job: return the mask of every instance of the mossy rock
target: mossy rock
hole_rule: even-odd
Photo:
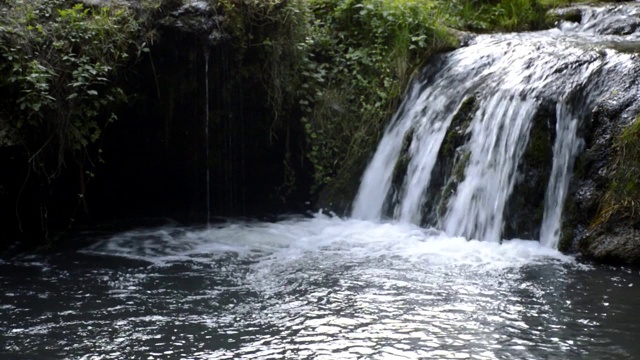
[[[395,208],[397,207],[399,198],[407,173],[408,166],[411,159],[411,155],[409,151],[413,142],[414,136],[414,129],[410,129],[404,136],[401,150],[393,171],[390,190],[385,201],[385,207],[382,213],[392,217]]]
[[[616,91],[600,101],[584,126],[586,147],[584,153],[578,158],[563,215],[562,234],[559,249],[563,251],[577,251],[586,257],[600,262],[634,264],[640,264],[640,181],[640,149],[640,121],[635,118],[640,111],[640,106],[637,102],[637,90],[630,88]]]
[[[508,216],[505,220],[503,238],[512,238],[535,239],[539,238],[539,232],[544,213],[545,197],[553,162],[553,146],[555,139],[555,129],[556,117],[554,104],[549,103],[541,106],[533,120],[527,146],[518,166],[519,177],[516,182],[514,189],[504,211]]]
[[[580,252],[587,257],[596,261],[606,263],[613,263],[617,264],[622,263],[640,265],[640,229],[627,226],[612,226],[598,230],[588,235],[580,242],[579,247]]]
[[[469,162],[471,153],[470,151],[464,151],[455,159],[451,174],[441,192],[439,201],[437,205],[436,212],[438,219],[442,219],[445,217],[449,201],[456,191],[459,184],[465,180],[465,170]]]
[[[459,183],[464,180],[464,171],[468,162],[470,154],[464,145],[468,142],[470,136],[468,129],[478,109],[478,98],[474,95],[467,98],[462,102],[452,120],[438,153],[437,160],[433,169],[429,186],[426,193],[427,201],[423,210],[422,224],[428,226],[436,226],[445,214],[449,199],[455,192]]]
[[[569,7],[567,8],[553,9],[546,13],[546,19],[548,23],[553,24],[562,21],[577,23],[580,23],[582,20],[582,10],[577,7]]]

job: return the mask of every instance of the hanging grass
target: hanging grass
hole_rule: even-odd
[[[615,142],[615,160],[610,166],[609,170],[611,179],[607,190],[604,195],[600,200],[598,212],[591,225],[591,229],[593,230],[612,221],[627,221],[631,223],[638,223],[640,218],[640,145],[640,120],[636,119],[634,122],[623,129]]]

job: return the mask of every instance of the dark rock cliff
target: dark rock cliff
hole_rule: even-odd
[[[189,223],[205,223],[207,211],[206,186],[210,189],[211,216],[261,216],[288,211],[302,211],[308,193],[302,151],[297,151],[304,138],[303,128],[290,119],[281,119],[277,127],[266,86],[253,72],[263,64],[258,49],[243,49],[224,29],[226,18],[212,1],[191,1],[184,5],[179,1],[162,1],[155,13],[151,14],[155,34],[147,54],[123,75],[123,88],[129,96],[128,104],[117,110],[118,120],[107,127],[99,144],[100,158],[88,181],[83,209],[78,209],[76,183],[73,168],[45,188],[28,172],[27,155],[0,120],[0,166],[7,170],[0,173],[0,235],[4,245],[19,239],[41,244],[43,238],[53,239],[74,223],[96,225],[127,219],[170,218]],[[120,3],[142,12],[137,0]],[[108,2],[84,0],[85,6],[101,6]],[[209,97],[207,102],[205,86],[209,82]],[[208,143],[204,136],[207,125],[209,132]],[[210,183],[206,183],[207,168],[210,172]],[[291,186],[291,177],[296,178],[296,186]],[[292,109],[292,120],[298,114]],[[45,203],[48,215],[42,212]],[[209,163],[205,156],[208,147]]]

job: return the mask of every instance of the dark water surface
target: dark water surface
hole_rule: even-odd
[[[83,250],[44,256],[13,257],[0,260],[0,359],[230,359],[234,358],[391,359],[625,359],[640,358],[640,274],[638,270],[585,265],[534,242],[514,240],[499,244],[466,240],[408,225],[384,224],[319,216],[313,219],[293,219],[275,223],[232,223],[207,230],[188,228],[157,228],[113,235]]]

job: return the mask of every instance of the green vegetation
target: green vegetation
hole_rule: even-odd
[[[505,31],[524,30],[539,28],[545,25],[545,14],[547,9],[535,0],[506,0],[492,1],[464,0],[451,2],[452,12],[458,17],[453,21],[458,21],[457,26],[466,29],[478,31],[484,31],[501,30]]]
[[[212,7],[221,18],[218,31],[231,38],[223,51],[231,51],[243,66],[236,77],[259,79],[266,90],[268,104],[273,112],[268,118],[265,134],[287,133],[287,153],[300,144],[289,144],[289,135],[300,123],[306,136],[305,153],[313,168],[314,192],[324,189],[342,198],[349,197],[357,185],[353,175],[360,173],[415,71],[430,55],[457,47],[458,41],[453,30],[500,31],[536,29],[547,25],[543,15],[549,7],[565,4],[567,0],[210,0]],[[64,0],[17,0],[0,2],[0,91],[7,95],[0,99],[0,117],[16,129],[28,151],[31,168],[48,181],[57,177],[71,160],[81,171],[81,178],[92,173],[84,168],[99,159],[99,140],[106,125],[115,119],[115,107],[127,99],[120,85],[125,70],[146,49],[147,27],[154,16],[165,16],[186,2],[178,0],[142,0],[140,9],[135,12],[115,1],[109,7],[90,7]],[[283,186],[290,189],[296,182],[292,155],[285,158]]]
[[[383,126],[394,111],[401,94],[413,72],[424,59],[433,53],[455,46],[455,39],[438,19],[441,10],[437,3],[432,1],[421,1],[363,0],[357,1],[313,0],[309,2],[312,11],[313,21],[307,41],[308,58],[302,73],[304,77],[301,104],[305,113],[303,120],[307,132],[309,146],[308,157],[314,165],[316,187],[336,181],[333,185],[337,193],[344,193],[349,184],[339,183],[345,179],[336,179],[337,174],[346,173],[340,169],[357,170],[366,160],[378,139]]]
[[[142,28],[127,8],[120,6],[97,8],[86,8],[81,4],[60,0],[16,0],[0,4],[0,90],[5,96],[1,99],[0,114],[17,131],[29,153],[31,168],[50,182],[61,174],[67,160],[72,159],[81,167],[89,160],[89,145],[97,141],[107,123],[115,119],[114,106],[126,99],[116,80],[123,67],[131,62],[131,55],[145,50],[140,34]]]
[[[245,76],[259,76],[267,90],[270,103],[275,115],[272,130],[299,120],[290,116],[299,110],[307,139],[306,156],[314,166],[314,192],[331,183],[340,191],[336,177],[342,170],[364,165],[371,149],[375,146],[382,128],[391,115],[413,72],[426,57],[435,52],[454,47],[457,41],[439,18],[443,17],[441,3],[430,0],[294,0],[288,1],[220,0],[218,8],[229,20],[223,29],[233,37],[232,43],[240,48],[239,57],[256,56],[262,60],[246,70]]]
[[[450,17],[450,25],[457,28],[482,32],[501,31],[512,31],[535,30],[551,25],[546,16],[549,9],[578,2],[569,0],[455,0],[450,2],[446,10]]]
[[[307,135],[307,157],[314,166],[314,191],[325,187],[328,191],[325,195],[328,203],[355,192],[353,173],[360,173],[379,138],[384,125],[394,112],[404,90],[415,71],[430,55],[455,48],[458,42],[452,29],[492,31],[517,30],[531,30],[548,26],[545,16],[547,9],[568,2],[561,0],[541,2],[536,0],[492,1],[468,0],[445,1],[433,0],[310,0],[306,3],[279,1],[270,2],[293,8],[284,12],[295,29],[292,33],[305,35],[305,40],[294,50],[287,53],[303,57],[289,68],[302,75],[302,79],[288,82],[303,111],[303,122]]]
[[[243,0],[216,0],[217,10],[226,15],[226,20],[223,24],[225,32],[231,35],[236,52],[235,56],[240,59],[254,56],[258,61],[250,61],[250,67],[243,69],[242,77],[259,77],[268,93],[268,100],[274,113],[275,125],[282,125],[281,121],[293,108],[296,96],[296,91],[301,85],[300,69],[306,58],[305,43],[309,30],[309,17],[307,5],[305,0],[277,0],[273,1]]]
[[[615,160],[610,166],[610,180],[607,191],[600,201],[598,212],[590,227],[594,229],[611,221],[628,220],[630,223],[637,222],[640,217],[640,145],[640,119],[636,119],[634,122],[623,129],[617,138],[614,146],[616,154]]]

